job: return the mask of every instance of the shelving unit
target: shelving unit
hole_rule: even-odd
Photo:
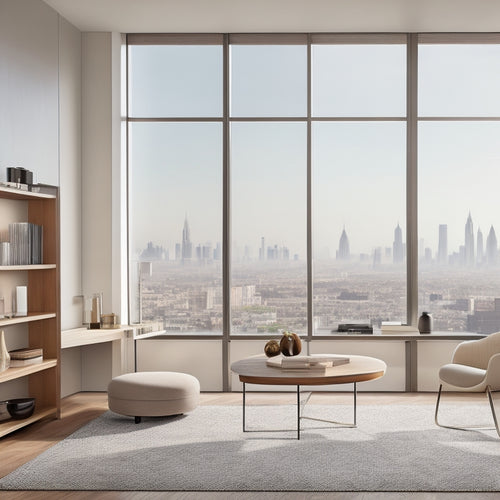
[[[22,222],[29,222],[43,226],[43,264],[31,265],[0,266],[0,284],[11,283],[28,284],[28,315],[23,317],[12,317],[0,319],[0,330],[4,330],[7,336],[12,329],[11,335],[17,335],[21,327],[27,332],[28,344],[22,347],[42,348],[44,359],[42,363],[13,368],[0,372],[0,385],[26,377],[29,396],[36,398],[34,414],[29,418],[21,420],[10,419],[0,422],[0,437],[46,417],[60,418],[60,278],[59,255],[59,205],[57,188],[51,188],[54,194],[29,192],[0,186],[0,201],[4,209],[0,211],[0,230],[6,230],[10,221],[9,217],[19,219],[18,212],[28,215]],[[28,394],[12,394],[9,398],[24,397]]]

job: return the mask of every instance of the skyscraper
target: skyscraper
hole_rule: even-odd
[[[477,238],[477,264],[480,265],[483,263],[484,258],[483,237],[481,230],[478,227]]]
[[[192,243],[190,237],[190,230],[186,214],[183,230],[182,237],[182,260],[184,261],[188,260],[188,261],[192,259]]]
[[[465,229],[465,265],[469,266],[474,265],[475,261],[474,242],[474,237],[473,224],[470,212],[466,222]]]
[[[498,252],[497,245],[497,240],[495,232],[493,226],[491,226],[487,239],[486,244],[486,256],[487,264],[491,266],[496,265],[497,261],[497,256]]]
[[[350,258],[350,251],[349,240],[344,227],[339,241],[339,248],[336,255],[337,260],[349,260]]]
[[[376,247],[373,252],[373,267],[375,268],[381,265],[382,259],[381,260],[382,255],[382,251],[381,247]]]
[[[439,233],[438,254],[437,259],[439,264],[446,264],[448,260],[447,236],[447,224],[439,224]]]
[[[397,264],[404,262],[404,253],[402,237],[402,231],[398,222],[398,224],[394,231],[393,254],[393,263]]]

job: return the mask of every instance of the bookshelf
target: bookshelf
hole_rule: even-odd
[[[0,186],[0,231],[6,232],[10,222],[27,222],[43,226],[43,263],[27,265],[0,265],[0,295],[6,299],[6,313],[13,309],[9,296],[16,285],[26,285],[28,292],[28,316],[0,318],[0,330],[4,330],[8,345],[18,345],[20,337],[27,340],[18,347],[43,348],[43,362],[16,368],[12,367],[0,373],[0,387],[22,380],[28,392],[16,394],[18,383],[8,387],[6,398],[3,390],[1,399],[9,399],[31,396],[36,398],[34,414],[29,418],[21,420],[8,419],[0,422],[0,437],[22,428],[43,418],[60,418],[60,277],[59,254],[59,208],[58,189],[54,187],[46,188],[47,192],[37,193]]]

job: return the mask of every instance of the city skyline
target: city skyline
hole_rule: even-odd
[[[486,239],[486,246],[483,245],[483,234],[479,226],[475,234],[474,225],[471,212],[469,211],[464,230],[464,244],[449,253],[448,248],[448,224],[438,224],[438,248],[435,250],[425,246],[422,237],[419,242],[419,261],[429,263],[436,263],[441,265],[456,264],[467,266],[494,265],[498,264],[498,244],[494,227],[491,226]],[[151,239],[140,252],[139,260],[203,261],[206,263],[212,261],[220,261],[222,257],[222,246],[220,241],[214,244],[210,241],[194,245],[191,239],[191,233],[188,217],[186,213],[182,230],[182,240],[175,244],[172,252],[161,245],[155,245]],[[403,232],[399,221],[394,230],[394,238],[392,244],[381,247],[373,247],[370,253],[351,253],[349,236],[344,224],[335,252],[330,254],[329,258],[340,261],[366,261],[372,259],[374,264],[386,263],[401,264],[406,260],[406,245],[403,241]],[[242,247],[238,247],[233,243],[233,261],[243,261],[302,260],[306,257],[293,252],[286,244],[279,245],[273,242],[266,245],[266,237],[262,236],[258,244],[254,246],[247,244]]]

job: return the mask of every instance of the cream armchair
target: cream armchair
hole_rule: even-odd
[[[500,431],[493,401],[492,393],[500,390],[500,331],[479,340],[463,342],[457,346],[453,354],[451,363],[441,367],[439,372],[440,384],[435,411],[435,421],[438,426],[449,428],[466,430],[472,428],[456,427],[441,425],[438,421],[438,413],[443,383],[450,385],[455,391],[476,392],[486,392],[488,397],[497,433],[500,437]]]

